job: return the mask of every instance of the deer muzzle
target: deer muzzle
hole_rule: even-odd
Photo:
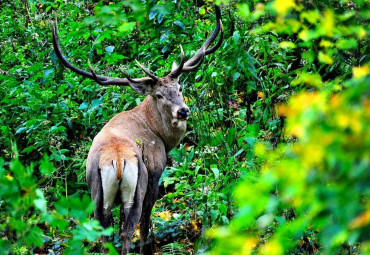
[[[189,117],[190,113],[190,111],[188,107],[184,107],[180,109],[177,112],[177,118],[181,120],[185,120]]]

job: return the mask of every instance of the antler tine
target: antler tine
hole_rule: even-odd
[[[192,71],[199,67],[202,62],[203,61],[205,56],[213,53],[221,46],[223,39],[223,34],[224,30],[222,22],[222,20],[220,26],[221,24],[220,30],[221,28],[220,37],[216,45],[210,49],[205,50],[205,48],[203,48],[203,54],[195,65],[191,66],[185,66],[183,69],[183,71]]]
[[[194,66],[201,58],[203,54],[203,50],[205,49],[206,50],[205,55],[211,54],[212,53],[216,51],[221,45],[223,38],[223,27],[221,18],[221,14],[220,7],[216,5],[215,4],[216,20],[216,25],[215,29],[212,33],[211,35],[202,46],[191,59],[190,59],[185,63],[185,67]],[[214,41],[217,37],[220,31],[221,31],[220,38],[216,45],[212,48],[208,50],[208,48]]]
[[[175,77],[179,76],[182,72],[188,71],[192,71],[199,67],[200,65],[203,61],[205,56],[215,52],[221,45],[223,40],[223,36],[224,30],[221,18],[221,14],[220,7],[216,5],[215,4],[216,20],[216,25],[215,29],[212,33],[211,35],[201,47],[195,54],[192,58],[185,62],[183,66],[179,65],[181,66],[181,72],[179,68],[169,74],[169,76]],[[209,49],[208,48],[215,40],[217,37],[220,32],[220,35],[219,39],[216,44],[216,45]]]
[[[105,80],[101,80],[96,74],[92,66],[91,65],[89,58],[88,60],[88,65],[94,80],[99,84],[102,85],[107,85],[111,84],[110,81],[111,83],[110,79]]]
[[[191,66],[185,66],[183,69],[183,71],[192,71],[196,69],[200,66],[203,61],[206,54],[206,52],[204,48],[203,49],[203,54],[202,54],[200,59],[195,65]]]
[[[121,71],[128,80],[132,83],[140,83],[140,81],[136,81],[133,79],[132,78],[122,67],[119,67]]]
[[[203,60],[204,60],[204,56],[214,53],[221,45],[223,40],[223,36],[224,30],[222,20],[220,26],[221,31],[220,33],[220,37],[216,45],[210,49],[205,50],[203,47],[204,52],[203,50],[204,53],[195,65],[191,66],[187,66],[183,68],[183,71],[192,71],[199,67]]]
[[[185,62],[185,56],[182,45],[180,43],[181,57],[181,58],[179,66],[173,71],[169,74],[171,77],[176,78],[182,73]]]
[[[208,49],[205,51],[205,55],[208,55],[214,53],[221,45],[223,41],[224,28],[223,25],[222,20],[220,20],[220,37],[216,45],[210,49]]]
[[[143,72],[155,81],[157,81],[160,79],[157,77],[153,74],[151,72],[138,62],[139,61],[135,59],[135,60],[137,64],[143,71]]]

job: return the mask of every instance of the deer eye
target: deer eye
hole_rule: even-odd
[[[163,96],[159,94],[157,94],[155,95],[157,99],[163,99]]]

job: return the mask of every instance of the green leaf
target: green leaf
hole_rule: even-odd
[[[217,219],[220,214],[221,213],[217,210],[211,210],[211,218],[212,222],[216,222]]]
[[[236,72],[233,76],[233,81],[235,81],[240,77],[240,73],[238,72]]]
[[[119,26],[118,30],[120,31],[118,32],[130,33],[135,29],[135,22],[124,22],[123,24]]]
[[[234,43],[238,43],[238,42],[240,38],[240,36],[239,31],[235,31],[233,34],[233,37]]]
[[[176,25],[180,27],[184,30],[185,30],[185,28],[183,24],[180,20],[177,20],[173,23]]]
[[[218,170],[217,165],[213,164],[210,168],[213,173],[215,177],[215,179],[219,179],[218,178],[220,174],[219,169]]]
[[[56,169],[55,168],[53,164],[49,161],[49,156],[48,158],[47,154],[44,154],[44,156],[42,160],[40,162],[40,172],[45,175],[48,176],[49,176],[53,173],[54,173]]]
[[[105,243],[104,246],[104,248],[108,249],[108,251],[109,255],[119,255],[119,254],[116,250],[112,243]]]
[[[47,209],[47,203],[44,196],[43,192],[39,189],[36,189],[36,194],[37,198],[35,199],[34,200],[35,207],[42,211],[42,212],[46,213]]]
[[[43,244],[43,233],[41,229],[35,226],[33,226],[28,232],[25,237],[24,239],[26,244],[29,245],[34,245],[38,247],[41,247]]]
[[[345,50],[353,49],[358,47],[358,43],[357,42],[354,38],[349,38],[351,39],[340,39],[336,42],[336,46],[340,49]]]
[[[248,4],[244,3],[239,5],[238,14],[241,18],[246,19],[250,16],[250,9]]]
[[[106,52],[110,55],[111,55],[115,48],[115,46],[107,46],[105,49]]]

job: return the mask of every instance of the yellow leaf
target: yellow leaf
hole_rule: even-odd
[[[321,87],[323,84],[320,74],[316,73],[312,74],[308,73],[298,73],[298,77],[294,80],[292,81],[292,85],[294,85],[294,86],[299,84],[304,83],[317,87]]]
[[[138,226],[137,228],[134,232],[134,235],[133,233],[134,238],[139,239],[140,239],[140,229]]]
[[[161,219],[167,221],[171,219],[171,215],[170,211],[162,211],[164,212],[155,213],[155,215],[160,217]]]
[[[256,143],[254,147],[254,151],[257,157],[261,157],[265,155],[266,153],[266,147],[263,143],[259,142],[260,143]]]
[[[257,238],[247,238],[242,246],[242,255],[244,255],[251,254],[253,249],[256,247],[258,240]]]
[[[332,47],[333,45],[333,43],[329,41],[325,40],[322,40],[319,45],[321,46],[319,47],[329,48],[327,47]]]
[[[7,176],[6,174],[6,178],[10,181],[14,180],[13,179],[13,177],[8,174]]]
[[[284,15],[292,8],[296,7],[295,1],[293,0],[275,0],[274,5],[274,7],[278,14]]]
[[[45,27],[45,23],[42,19],[40,22],[40,26]]]
[[[363,39],[367,34],[367,33],[361,26],[358,30],[357,35],[359,39]]]
[[[191,223],[193,227],[193,228],[195,231],[199,231],[199,229],[195,221],[191,221]]]
[[[362,214],[353,220],[352,220],[350,224],[350,228],[353,229],[363,227],[369,224],[370,222],[370,210],[366,211]]]
[[[287,41],[283,41],[280,43],[280,47],[285,49],[287,48],[292,49],[296,47],[296,46],[293,42]]]
[[[305,29],[301,31],[298,35],[299,38],[304,41],[308,41],[309,39],[309,30],[307,29]]]
[[[318,57],[319,61],[323,63],[331,65],[334,62],[330,55],[324,53],[320,51]]]
[[[73,122],[77,119],[79,118],[78,114],[77,116],[72,117],[71,116],[70,121]]]
[[[348,113],[342,113],[340,112],[336,115],[337,125],[342,128],[346,128],[350,126],[351,124],[351,115],[346,114]]]
[[[255,8],[256,11],[264,11],[264,7],[265,7],[263,3],[256,3]]]
[[[206,12],[205,8],[201,8],[199,11],[200,16],[201,15],[204,15]]]
[[[283,254],[283,248],[281,244],[277,241],[275,240],[271,240],[273,241],[268,241],[266,244],[261,247],[261,254],[266,255],[278,255]]]
[[[262,92],[258,92],[257,94],[258,98],[262,98],[260,99],[264,100],[264,93]]]
[[[364,77],[369,74],[369,67],[365,65],[365,66],[358,67],[354,67],[352,70],[353,74],[353,77],[357,79]]]
[[[330,10],[328,10],[324,12],[324,16],[322,19],[322,28],[325,35],[331,37],[333,36],[333,32],[335,24],[334,15],[334,13]]]
[[[302,155],[302,156],[304,159],[302,163],[308,167],[320,164],[322,161],[325,154],[324,149],[322,146],[318,146],[317,144],[306,144],[304,148],[304,152]]]

